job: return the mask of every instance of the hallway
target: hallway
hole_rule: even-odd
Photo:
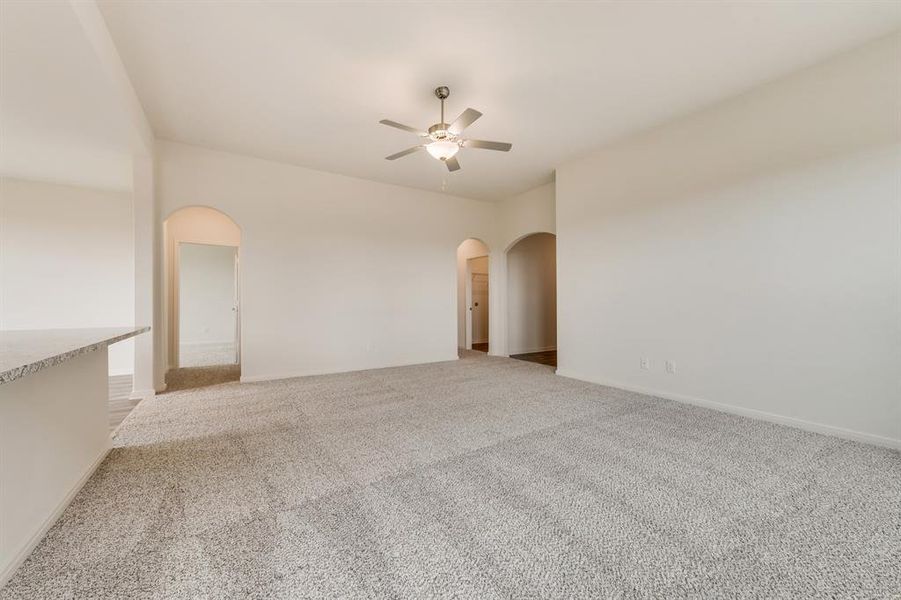
[[[557,366],[557,350],[549,350],[547,351],[535,352],[511,355],[510,358],[513,359],[531,362],[556,368]]]

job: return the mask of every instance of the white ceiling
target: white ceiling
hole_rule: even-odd
[[[503,198],[552,179],[555,166],[616,138],[731,95],[901,27],[901,3],[864,1],[517,3],[360,3],[131,1],[101,0],[101,10],[158,137],[382,181],[484,199]],[[449,174],[442,164],[421,152],[390,163],[382,157],[418,143],[415,136],[377,124],[383,117],[422,128],[438,121],[438,104],[431,92],[440,83],[451,87],[448,111],[452,117],[470,106],[485,113],[467,132],[471,137],[513,142],[510,154],[464,148],[459,155],[462,171]]]
[[[132,142],[128,115],[115,98],[110,81],[88,40],[69,2],[62,0],[25,1],[1,0],[0,5],[0,175],[84,186],[130,190]]]

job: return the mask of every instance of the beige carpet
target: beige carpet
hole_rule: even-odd
[[[453,362],[253,384],[230,384],[158,396],[139,405],[122,424],[112,453],[7,587],[0,598],[867,598],[889,598],[901,591],[901,456],[895,452],[558,377],[546,366],[466,352],[466,358]]]
[[[238,382],[240,378],[240,364],[179,368],[169,370],[166,375],[166,393],[193,389],[233,382]]]
[[[187,343],[179,345],[179,363],[181,367],[193,367],[236,364],[236,345],[233,341],[232,343],[205,343],[191,344]]]

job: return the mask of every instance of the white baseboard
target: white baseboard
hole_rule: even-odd
[[[901,450],[901,439],[895,439],[805,420],[769,412],[717,402],[709,400],[616,382],[602,377],[587,376],[567,369],[557,368],[556,375],[625,390],[693,405],[765,421],[862,443]]]
[[[557,351],[557,346],[555,345],[548,346],[528,349],[511,351],[508,352],[508,356],[531,353],[551,351]]]
[[[441,358],[425,361],[412,359],[408,362],[401,362],[394,364],[369,366],[358,368],[345,369],[296,371],[274,374],[252,375],[241,375],[240,382],[245,383],[260,382],[328,374],[345,373],[416,365],[455,361],[460,358],[456,353],[445,358]]]
[[[108,376],[111,377],[129,376],[133,376],[133,370],[121,369],[113,370],[108,372]]]
[[[64,496],[53,511],[42,523],[38,530],[31,536],[27,542],[13,557],[0,573],[0,589],[5,585],[44,537],[69,505],[77,494],[106,457],[111,449],[111,444],[108,437],[105,447],[88,467],[70,490]]]

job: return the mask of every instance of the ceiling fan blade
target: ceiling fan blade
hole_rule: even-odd
[[[428,137],[428,133],[421,130],[386,119],[384,119],[379,121],[379,123],[413,133],[422,137]]]
[[[448,170],[452,172],[460,169],[461,167],[456,157],[452,157],[444,161],[447,166]]]
[[[417,151],[424,146],[418,145],[420,146],[415,146],[393,154],[386,157],[386,160],[394,160],[398,158],[402,157]]]
[[[492,141],[476,140],[464,140],[463,145],[464,147],[468,147],[493,150],[507,152],[512,148],[512,144],[510,143]]]
[[[470,125],[483,115],[482,113],[471,108],[467,108],[448,128],[448,132],[458,136],[461,133]]]

